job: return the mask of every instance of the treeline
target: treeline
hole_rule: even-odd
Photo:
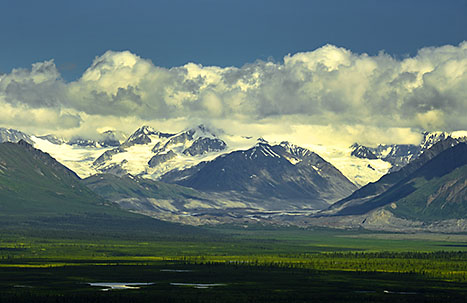
[[[450,260],[467,260],[467,251],[444,251],[422,252],[403,252],[383,251],[381,252],[340,252],[322,253],[321,256],[326,256],[330,258],[392,258],[415,259],[423,259]],[[316,257],[316,254],[312,255]]]
[[[408,274],[419,274],[430,278],[461,282],[467,282],[467,252],[454,252],[441,251],[437,252],[357,252],[308,254],[251,256],[188,256],[175,258],[184,264],[198,264],[209,265],[222,264],[230,266],[248,266],[261,267],[266,269],[271,268],[283,268],[325,271],[333,270],[338,271],[373,272],[384,272]]]

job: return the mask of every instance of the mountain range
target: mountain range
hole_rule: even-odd
[[[355,226],[382,224],[381,216],[395,218],[404,222],[423,222],[431,224],[464,218],[466,201],[465,136],[438,132],[424,134],[420,145],[380,145],[375,148],[354,144],[347,157],[369,164],[360,173],[374,169],[370,166],[388,162],[389,173],[359,188],[335,166],[313,151],[287,142],[273,143],[249,137],[234,140],[222,131],[214,131],[202,125],[176,133],[163,133],[144,125],[125,139],[120,133],[113,131],[103,132],[98,139],[73,138],[68,141],[51,135],[35,136],[4,128],[0,129],[0,139],[19,143],[2,143],[0,170],[0,199],[4,213],[21,214],[20,206],[31,207],[32,213],[44,218],[52,208],[55,215],[71,214],[78,217],[83,215],[111,211],[135,212],[159,219],[190,224],[260,222],[279,224],[311,225],[318,224],[341,226],[343,221],[361,220]],[[42,162],[27,165],[17,170],[18,163],[29,163],[32,159]],[[35,148],[50,151],[58,161]],[[19,160],[18,155],[29,156],[30,160]],[[86,177],[83,181],[74,171]],[[22,175],[11,174],[20,170]]]
[[[226,143],[220,139],[211,131],[203,125],[174,134],[165,133],[157,131],[147,126],[143,126],[137,130],[122,143],[115,148],[106,151],[93,162],[93,167],[96,171],[103,172],[110,172],[120,175],[127,173],[135,175],[145,175],[150,178],[155,179],[164,173],[177,168],[177,169],[196,164],[203,160],[218,154],[227,148]]]

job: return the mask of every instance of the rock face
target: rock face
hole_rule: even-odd
[[[94,140],[90,139],[87,139],[79,137],[75,137],[68,141],[69,146],[70,145],[75,145],[83,147],[96,147],[98,146],[98,142]]]
[[[93,164],[96,166],[100,165],[105,163],[106,161],[111,160],[112,156],[119,153],[124,151],[124,149],[122,148],[117,148],[109,150],[106,151],[100,156],[95,160]]]
[[[197,138],[190,147],[186,148],[182,153],[186,155],[193,156],[195,156],[205,154],[211,152],[215,152],[225,150],[227,146],[225,142],[219,139],[215,138]]]
[[[99,139],[98,142],[102,147],[113,147],[118,146],[120,145],[120,141],[119,137],[116,132],[109,130],[102,133],[101,134]]]
[[[200,125],[195,128],[184,131],[175,135],[169,136],[167,141],[157,143],[152,150],[155,153],[162,152],[166,152],[170,150],[176,150],[187,156],[194,156],[201,155],[212,152],[218,152],[226,149],[227,147],[226,143],[220,139],[212,132],[203,125]]]
[[[321,208],[355,190],[356,186],[352,183],[333,166],[311,151],[285,142],[272,146],[267,143],[260,142],[249,150],[241,150],[222,155],[211,161],[205,162],[186,170],[168,172],[160,180],[170,183],[174,183],[207,192],[226,193],[232,193],[248,200],[273,200],[292,201],[300,201],[297,206],[313,208]]]
[[[155,138],[168,138],[173,135],[170,134],[159,132],[148,126],[142,126],[142,127],[138,129],[131,135],[126,140],[121,146],[123,148],[127,148],[136,145],[143,145],[151,143],[154,139]]]
[[[158,166],[177,157],[177,155],[171,150],[167,151],[169,152],[159,152],[150,159],[148,163],[149,167],[153,168]]]
[[[368,159],[372,160],[374,159],[378,159],[378,158],[372,150],[372,149],[365,146],[355,143],[351,146],[352,150],[351,155],[352,156],[364,159]]]
[[[398,217],[409,219],[427,221],[438,219],[447,219],[464,218],[467,211],[467,144],[458,142],[449,137],[445,140],[440,141],[424,152],[422,156],[398,171],[385,176],[375,183],[366,186],[354,192],[351,196],[336,203],[322,214],[353,215],[365,214],[383,207]]]

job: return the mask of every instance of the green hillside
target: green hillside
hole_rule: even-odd
[[[405,178],[381,194],[363,203],[349,206],[340,213],[343,214],[362,214],[367,213],[377,208],[384,207],[399,217],[428,222],[437,220],[458,219],[467,217],[467,143],[460,143],[457,145],[448,149],[436,156]]]
[[[106,204],[105,210],[111,209],[106,201],[95,194],[91,190],[80,184],[80,180],[75,173],[60,164],[47,154],[40,152],[24,141],[17,144],[11,143],[0,143],[0,211],[2,215],[17,216],[45,215],[54,214],[86,213],[101,212]]]
[[[388,208],[396,215],[403,218],[416,219],[426,221],[467,218],[467,144],[459,144],[428,163],[415,173],[411,178],[400,184],[393,191],[401,193],[410,189],[410,193],[400,199]]]
[[[165,222],[125,211],[91,191],[76,174],[59,163],[49,155],[34,148],[23,140],[17,144],[13,143],[0,143],[0,229],[15,232],[21,231],[36,232],[43,230],[70,231],[83,233],[84,235],[95,234],[121,233],[134,236],[141,232],[160,235],[179,234],[189,235],[198,232],[193,228]]]

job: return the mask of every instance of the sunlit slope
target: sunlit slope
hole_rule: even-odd
[[[365,204],[365,202],[383,193],[395,185],[404,180],[432,159],[444,151],[458,144],[458,141],[451,138],[448,138],[437,143],[427,150],[418,158],[401,169],[397,171],[386,174],[377,181],[366,185],[352,193],[351,195],[333,204],[326,212],[332,214],[359,214],[364,213],[359,205]],[[356,209],[360,211],[355,212]]]
[[[59,163],[47,154],[35,149],[23,140],[17,144],[11,143],[0,143],[0,210],[2,214],[21,216],[74,213],[84,213],[101,212],[105,209],[112,211],[112,207],[107,206],[105,201],[86,187],[80,184],[80,179],[76,174]]]
[[[388,195],[400,194],[403,196],[390,206],[391,211],[398,216],[411,219],[416,219],[426,221],[467,218],[467,144],[462,143],[439,155],[416,172],[410,178],[393,189]],[[405,196],[404,193],[410,193]]]
[[[44,228],[60,230],[77,230],[95,233],[112,232],[136,233],[141,232],[152,234],[174,235],[180,233],[191,234],[196,231],[192,228],[184,227],[177,224],[168,223],[125,211],[91,191],[75,173],[65,167],[55,160],[51,156],[36,149],[24,141],[17,143],[0,143],[0,227],[10,229],[14,231],[25,229],[31,230]]]
[[[461,143],[444,151],[433,158],[409,175],[382,193],[368,200],[358,204],[350,204],[339,212],[340,215],[357,214],[364,214],[378,208],[383,207],[395,214],[396,216],[415,220],[428,221],[466,218],[467,214],[467,143]]]

